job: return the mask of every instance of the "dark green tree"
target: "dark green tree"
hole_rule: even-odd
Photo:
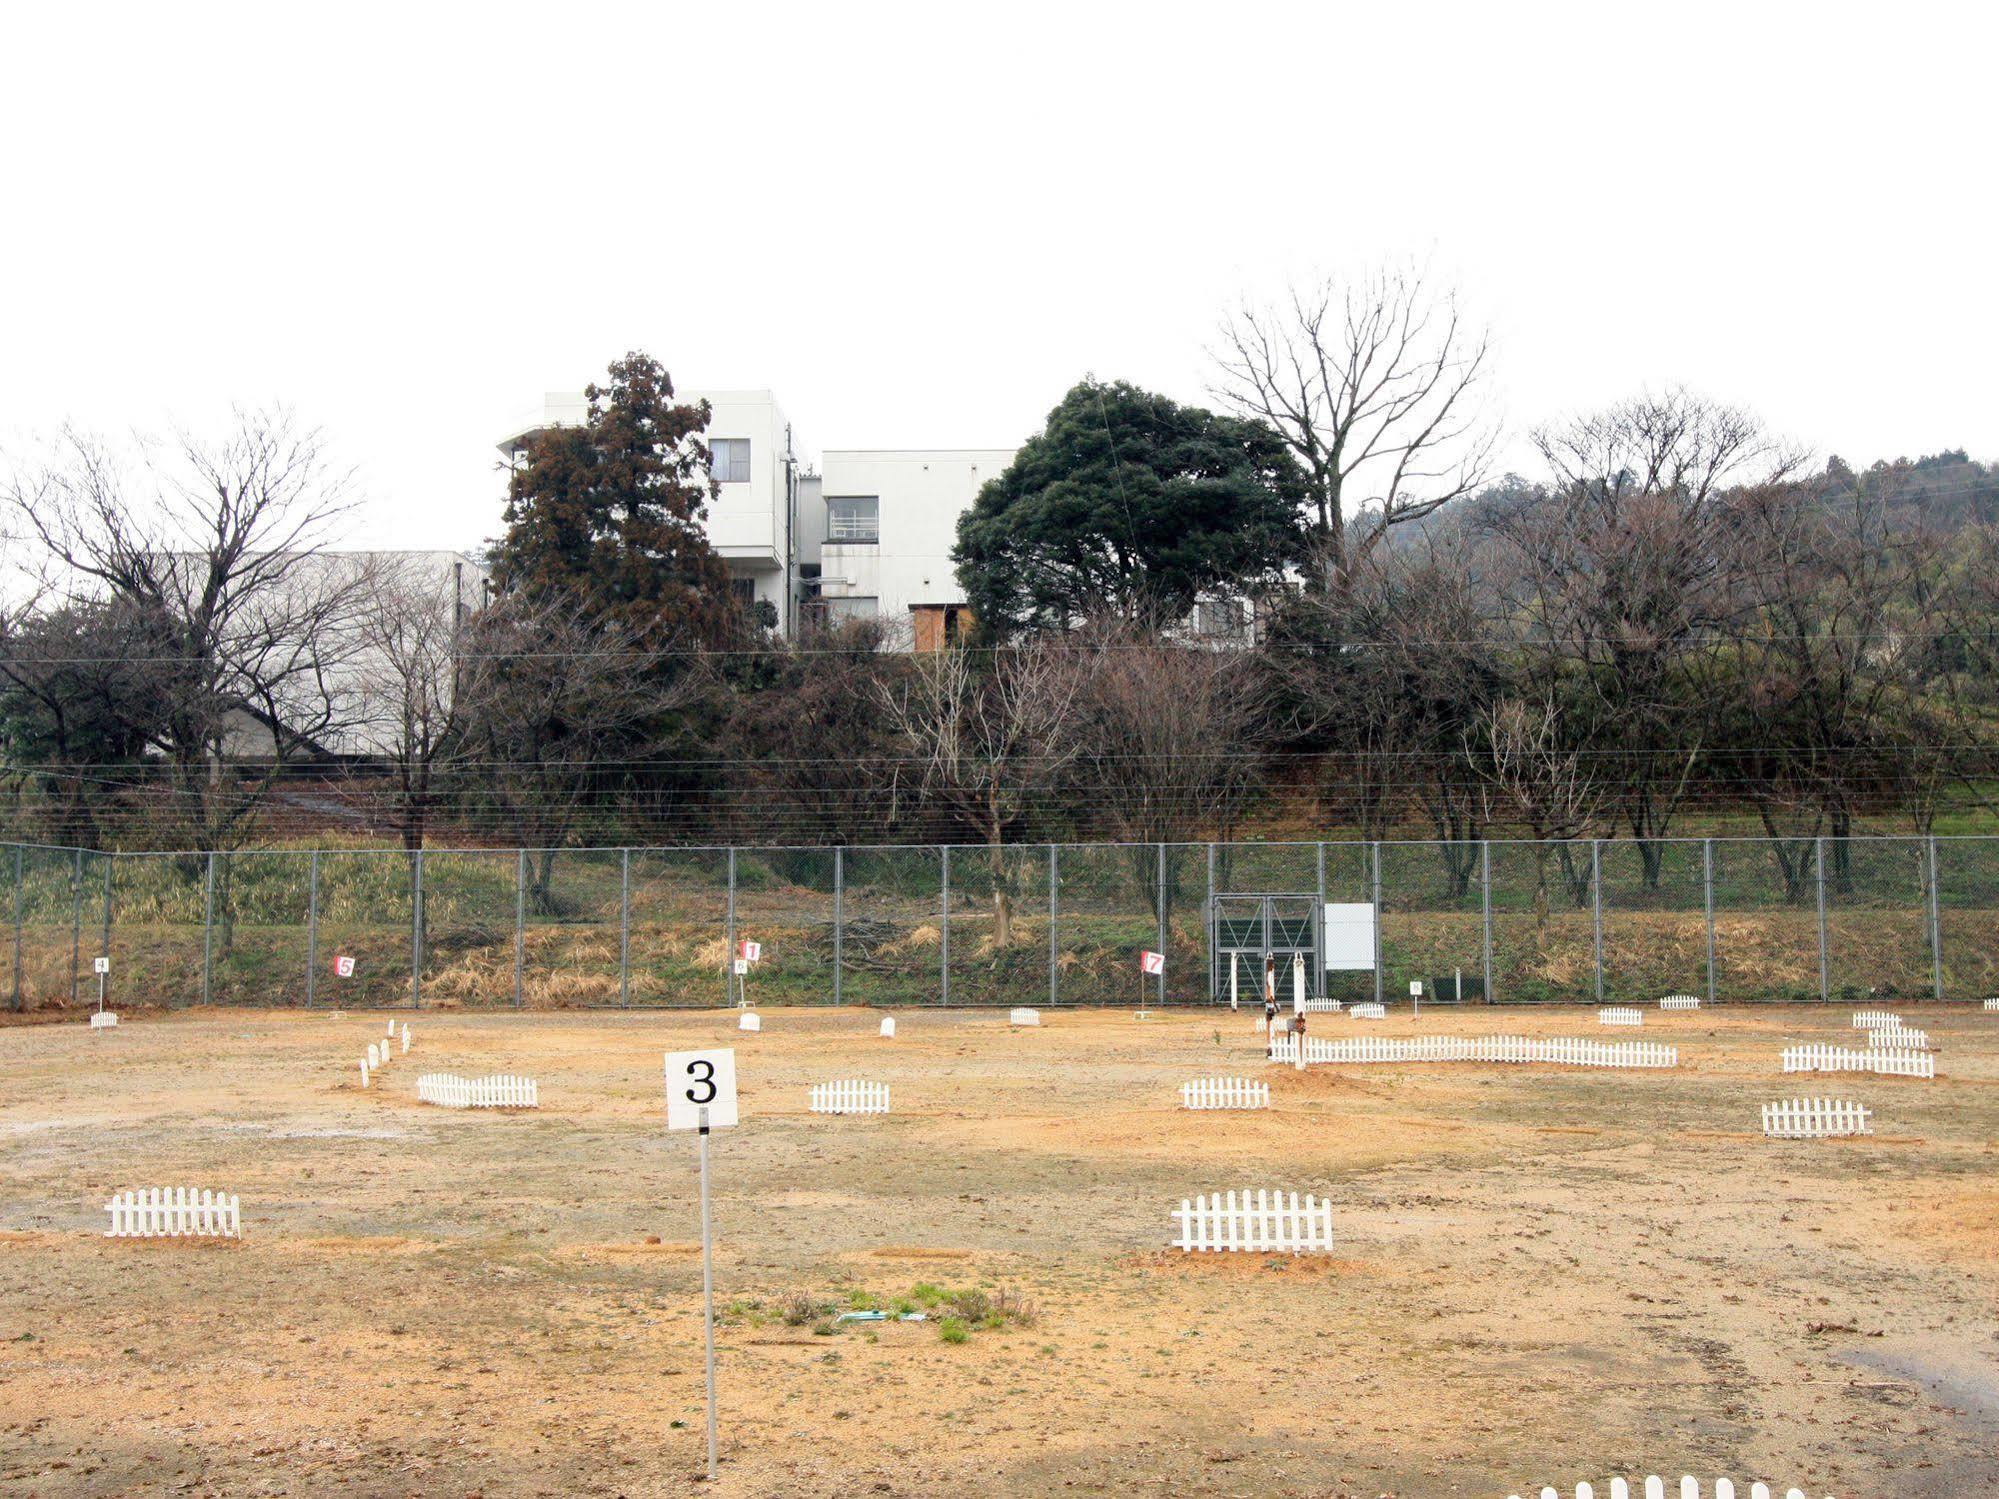
[[[1168,626],[1185,618],[1204,591],[1250,594],[1275,582],[1284,566],[1302,553],[1298,513],[1304,491],[1303,475],[1277,435],[1263,424],[1181,405],[1123,382],[1084,381],[1069,392],[1006,470],[985,485],[973,507],[960,519],[953,561],[975,615],[990,638],[1002,639],[1025,630],[1067,628],[1084,619],[1108,615]]]
[[[492,549],[500,590],[536,599],[557,598],[586,615],[613,623],[649,644],[720,644],[742,628],[743,618],[731,599],[727,568],[708,543],[703,522],[716,488],[708,476],[709,454],[702,437],[711,414],[706,402],[676,404],[668,371],[648,355],[634,352],[610,365],[608,385],[587,387],[588,418],[582,426],[548,428],[531,439],[509,482],[505,532]]]

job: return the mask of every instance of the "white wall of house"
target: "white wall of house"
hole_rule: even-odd
[[[877,538],[873,543],[841,541],[833,528],[820,548],[821,598],[829,615],[876,613],[899,629],[907,625],[911,608],[964,602],[950,556],[960,515],[972,505],[981,487],[1005,468],[1016,454],[1014,449],[973,450],[826,450],[822,459],[821,496],[829,513],[843,500],[876,500]]]

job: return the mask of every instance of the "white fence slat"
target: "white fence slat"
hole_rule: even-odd
[[[1703,1499],[1703,1488],[1700,1481],[1685,1474],[1674,1488],[1678,1499]],[[1655,1474],[1643,1480],[1643,1499],[1667,1499],[1667,1481]],[[1738,1499],[1739,1490],[1734,1480],[1722,1476],[1715,1480],[1711,1492],[1713,1499]],[[1622,1477],[1614,1477],[1609,1482],[1606,1499],[1630,1499],[1631,1489]],[[1758,1481],[1748,1484],[1747,1499],[1772,1499],[1773,1490],[1767,1483]],[[1575,1499],[1595,1499],[1597,1491],[1590,1482],[1580,1481],[1572,1489]],[[1533,1491],[1541,1499],[1563,1499],[1562,1491],[1553,1485],[1544,1485]],[[1785,1499],[1807,1499],[1805,1492],[1793,1485],[1785,1490]],[[1516,1492],[1510,1499],[1520,1499]]]
[[[1191,1080],[1181,1085],[1182,1107],[1189,1109],[1255,1109],[1269,1107],[1269,1084],[1235,1077],[1212,1077]]]
[[[1553,1063],[1558,1065],[1629,1068],[1676,1068],[1678,1048],[1661,1042],[1603,1042],[1573,1038],[1531,1038],[1515,1036],[1382,1038],[1368,1037],[1340,1038],[1305,1037],[1301,1061],[1299,1037],[1280,1035],[1272,1043],[1270,1060],[1291,1064],[1360,1064],[1456,1061],[1518,1063]]]
[[[104,1207],[110,1219],[106,1237],[240,1237],[240,1200],[233,1194],[221,1194],[208,1189],[177,1187],[162,1190],[158,1188],[130,1189],[116,1193]]]
[[[1597,1010],[1600,1024],[1624,1026],[1643,1026],[1643,1013],[1639,1009],[1628,1007],[1608,1007]]]
[[[1852,1029],[1869,1030],[1901,1027],[1904,1023],[1899,1015],[1890,1012],[1874,1010],[1855,1011],[1852,1017]]]
[[[1170,1215],[1178,1227],[1172,1246],[1185,1252],[1322,1252],[1333,1248],[1331,1203],[1306,1194],[1301,1201],[1297,1192],[1259,1188],[1252,1192],[1247,1189],[1222,1193],[1197,1195],[1191,1202],[1185,1198]]]
[[[1999,997],[1985,999],[1982,1004],[1982,1010],[1990,1012],[1999,1012]]]
[[[423,1074],[416,1080],[419,1101],[455,1108],[539,1108],[538,1083],[535,1079],[504,1075],[470,1080],[447,1074]]]
[[[858,1080],[837,1080],[829,1083],[810,1085],[809,1098],[811,1112],[827,1114],[885,1114],[891,1111],[889,1085]]]
[[[1363,1019],[1381,1019],[1386,1018],[1385,1006],[1377,1003],[1357,1003],[1348,1007],[1346,1012],[1350,1018]]]
[[[1844,1048],[1823,1043],[1811,1043],[1785,1048],[1782,1053],[1782,1069],[1785,1073],[1850,1071],[1931,1079],[1935,1077],[1935,1057],[1932,1053],[1897,1047]]]

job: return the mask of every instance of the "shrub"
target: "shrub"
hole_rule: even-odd
[[[939,1336],[941,1341],[948,1344],[962,1344],[967,1340],[968,1332],[964,1322],[956,1316],[946,1316],[939,1322]]]

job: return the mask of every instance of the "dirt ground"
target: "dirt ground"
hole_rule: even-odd
[[[1937,1080],[1781,1076],[1786,1040],[1853,1040],[1845,1008],[1647,1013],[1642,1037],[1679,1044],[1676,1071],[1630,1072],[1463,1065],[1271,1068],[1247,1013],[1048,1012],[1042,1029],[1009,1029],[1004,1013],[903,1010],[891,1041],[868,1010],[767,1010],[763,1035],[738,1035],[729,1014],[410,1014],[414,1047],[364,1093],[355,1062],[384,1023],[373,1013],[184,1012],[92,1034],[78,1019],[0,1030],[0,1494],[682,1494],[700,1488],[702,1372],[694,1139],[663,1131],[661,1053],[736,1044],[744,1123],[714,1141],[723,1495],[1034,1495],[1063,1493],[1483,1496],[1647,1471],[1763,1477],[1850,1499],[1999,1494],[1999,1015],[1924,1005],[1903,1010],[1940,1048]],[[1334,1257],[1185,1256],[1169,1250],[1171,1208],[1197,1192],[1259,1186],[1331,1195],[1340,1247]],[[239,1192],[246,1232],[237,1244],[106,1240],[102,1204],[117,1188],[181,1184]],[[1631,1040],[1580,1011],[1397,1010],[1384,1023],[1315,1016],[1314,1034],[1560,1034]],[[1876,1110],[1876,1137],[1838,1142],[1768,1142],[1757,1133],[1761,1101],[1808,1094],[1856,1098]],[[419,1070],[538,1077],[538,1113],[446,1112],[414,1100]],[[1272,1082],[1268,1113],[1183,1113],[1180,1081],[1230,1073]],[[812,1116],[807,1084],[851,1076],[893,1085],[889,1117]],[[977,1288],[1023,1300],[1031,1316],[942,1338],[942,1294]],[[927,1306],[926,1322],[828,1327],[826,1308],[871,1298]]]

